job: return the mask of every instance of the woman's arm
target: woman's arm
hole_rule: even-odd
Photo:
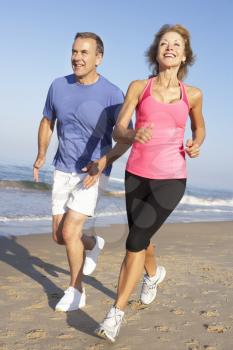
[[[138,141],[143,143],[148,141],[151,136],[150,127],[145,128],[141,128],[137,130],[128,129],[128,126],[132,117],[134,111],[138,103],[141,94],[146,86],[147,80],[140,81],[138,80],[132,82],[129,86],[124,103],[119,114],[117,122],[113,132],[113,139],[117,142],[121,143],[132,144],[134,140]]]
[[[203,98],[201,90],[193,87],[189,87],[187,92],[188,92],[189,101],[190,105],[190,112],[189,112],[191,123],[192,136],[192,140],[188,140],[186,144],[186,151],[188,155],[192,158],[199,156],[200,151],[200,147],[203,142],[205,138],[205,124],[202,112],[202,102]]]

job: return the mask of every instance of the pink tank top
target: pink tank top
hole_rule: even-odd
[[[184,150],[183,141],[186,123],[189,111],[189,105],[187,95],[183,83],[179,81],[181,92],[181,99],[174,103],[165,103],[157,101],[152,95],[152,87],[156,77],[152,77],[148,82],[141,96],[136,109],[136,129],[140,127],[148,125],[150,123],[154,124],[153,134],[152,138],[148,143],[142,144],[138,142],[133,143],[126,167],[126,170],[132,173],[146,178],[157,179],[178,179],[187,177],[186,170],[185,152]]]

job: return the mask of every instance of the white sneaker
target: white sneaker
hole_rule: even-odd
[[[85,275],[89,275],[93,273],[96,267],[98,258],[99,255],[104,246],[105,242],[106,241],[102,238],[98,236],[96,236],[95,239],[96,239],[96,243],[93,249],[91,250],[85,250],[86,257],[85,260],[83,270],[83,274]]]
[[[102,338],[110,340],[111,342],[115,342],[115,338],[119,333],[120,328],[124,315],[124,311],[121,310],[115,307],[112,307],[106,316],[104,320],[94,332]]]
[[[157,288],[158,284],[162,282],[164,280],[166,273],[166,271],[164,267],[162,266],[158,266],[156,272],[155,276],[151,277],[150,278],[147,274],[145,275],[144,276],[141,293],[140,298],[141,302],[144,304],[148,304],[152,303],[156,296],[157,292]]]
[[[55,308],[56,311],[63,311],[63,312],[76,310],[85,306],[86,304],[86,297],[85,290],[84,288],[82,293],[78,290],[75,288],[70,286],[66,291],[65,289],[64,295],[57,304]]]

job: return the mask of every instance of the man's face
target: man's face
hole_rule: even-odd
[[[90,38],[79,38],[74,41],[72,48],[72,52],[71,61],[73,70],[75,75],[79,78],[87,77],[90,73],[93,73],[93,71],[96,71],[96,67],[100,64],[102,59],[102,55],[101,54],[97,52],[97,47],[96,42],[94,39]]]

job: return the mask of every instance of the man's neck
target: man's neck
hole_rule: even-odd
[[[80,77],[74,76],[76,77],[76,81],[80,84],[86,85],[90,85],[93,84],[98,81],[100,75],[96,72],[96,71],[92,73],[87,75],[88,76]]]

